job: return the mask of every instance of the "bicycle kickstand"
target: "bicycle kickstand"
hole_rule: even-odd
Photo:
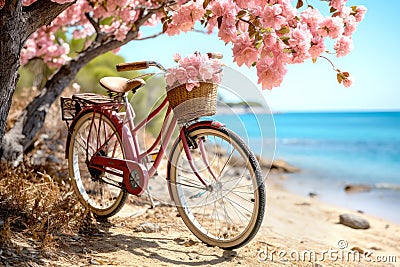
[[[149,186],[146,191],[149,198],[151,207],[149,208],[153,209],[158,205],[161,203],[158,201],[154,201],[154,200],[151,193],[150,188]]]

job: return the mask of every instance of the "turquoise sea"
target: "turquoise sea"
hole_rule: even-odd
[[[272,157],[275,142],[276,148],[274,155],[276,159],[282,159],[302,170],[299,174],[290,174],[284,183],[289,190],[302,194],[316,193],[318,198],[324,201],[370,214],[400,223],[400,112],[310,112],[308,113],[288,113],[274,114],[272,120],[270,115],[265,114],[256,116],[252,114],[230,115],[217,115],[218,119],[247,139],[255,153],[261,149],[264,157]],[[345,194],[344,187],[349,184],[360,184],[372,186],[371,192]]]

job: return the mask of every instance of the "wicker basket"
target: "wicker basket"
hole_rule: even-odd
[[[185,123],[203,116],[210,116],[216,114],[217,98],[217,93],[218,85],[216,84],[204,82],[200,82],[200,87],[194,87],[192,91],[188,91],[185,84],[180,85],[169,90],[167,92],[168,101],[172,108],[176,119],[177,119],[178,123]]]

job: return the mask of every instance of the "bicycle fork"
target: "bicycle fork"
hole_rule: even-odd
[[[190,166],[192,170],[195,175],[199,180],[206,188],[208,190],[212,189],[211,188],[211,184],[206,182],[201,176],[198,171],[191,153],[190,150],[189,146],[189,142],[190,142],[192,146],[196,146],[199,148],[202,159],[207,169],[216,182],[218,179],[214,172],[211,168],[206,154],[206,150],[204,146],[204,142],[203,140],[199,138],[197,143],[196,144],[196,140],[192,140],[188,139],[190,138],[187,134],[187,130],[184,126],[180,130],[180,138],[181,138],[185,154],[188,160]]]

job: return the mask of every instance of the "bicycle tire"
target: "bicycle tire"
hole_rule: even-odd
[[[128,194],[124,189],[104,183],[104,179],[114,182],[120,185],[122,182],[122,177],[115,176],[107,173],[101,173],[97,170],[89,169],[86,159],[90,159],[95,150],[102,147],[107,140],[108,143],[97,153],[102,153],[102,156],[110,156],[123,159],[125,158],[125,153],[120,135],[112,121],[103,114],[96,113],[94,117],[92,110],[81,115],[78,119],[71,132],[71,139],[68,151],[68,164],[71,183],[75,193],[78,197],[79,201],[92,212],[97,219],[105,219],[114,215],[122,208],[126,201]]]
[[[186,225],[195,236],[208,245],[215,246],[225,249],[233,249],[241,247],[253,239],[261,226],[265,211],[266,193],[259,164],[254,155],[249,148],[239,136],[229,129],[222,127],[217,129],[209,126],[198,126],[188,131],[188,136],[193,140],[203,140],[206,146],[207,158],[214,172],[220,171],[216,180],[207,169],[197,148],[190,151],[195,159],[195,163],[202,178],[211,183],[212,191],[206,189],[195,175],[190,173],[191,169],[186,158],[181,140],[177,141],[171,150],[168,174],[170,192],[180,215]],[[238,169],[238,165],[245,167],[246,171],[242,172]],[[231,219],[235,214],[239,219]],[[231,177],[239,176],[237,180]],[[220,162],[226,159],[225,163]],[[231,152],[229,146],[232,146]]]

